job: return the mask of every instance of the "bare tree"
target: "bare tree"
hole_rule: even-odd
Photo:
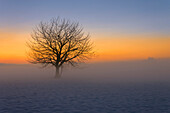
[[[57,18],[56,20],[55,18],[50,20],[50,22],[40,22],[40,23],[33,31],[31,35],[31,40],[28,41],[27,44],[30,50],[28,53],[28,60],[30,63],[37,64],[42,64],[44,68],[45,67],[49,65],[55,66],[56,70],[56,75],[55,77],[59,78],[61,75],[59,71],[61,67],[65,64],[73,66],[77,66],[80,62],[84,62],[88,59],[93,55],[93,45],[91,41],[90,40],[89,35],[85,35],[83,31],[83,28],[76,22],[70,22],[69,20]]]

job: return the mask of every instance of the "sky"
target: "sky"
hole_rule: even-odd
[[[81,23],[84,28],[84,32],[90,33],[91,38],[95,44],[96,58],[92,61],[103,61],[126,60],[147,59],[148,57],[159,58],[170,58],[170,0],[0,0],[0,63],[26,63],[26,54],[27,48],[25,42],[30,38],[30,34],[33,28],[41,21],[49,21],[51,18],[61,16],[59,17],[64,18]]]

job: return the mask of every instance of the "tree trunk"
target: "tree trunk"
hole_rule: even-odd
[[[59,70],[59,67],[57,65],[56,69],[56,73],[55,78],[57,78],[57,79],[61,77]]]

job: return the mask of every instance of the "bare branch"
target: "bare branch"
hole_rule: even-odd
[[[90,40],[89,35],[85,36],[83,32],[83,28],[79,25],[79,23],[74,22],[70,22],[69,20],[57,18],[57,19],[54,18],[49,21],[51,22],[40,22],[40,24],[34,29],[32,34],[31,35],[32,39],[27,42],[27,46],[30,48],[30,52],[28,54],[29,62],[35,64],[41,64],[45,67],[49,65],[53,65],[57,68],[61,67],[64,64],[69,64],[73,66],[77,65],[81,62],[83,62],[90,58],[93,53],[93,45]]]

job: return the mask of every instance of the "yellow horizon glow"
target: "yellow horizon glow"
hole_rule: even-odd
[[[89,61],[92,62],[109,61],[126,60],[147,59],[148,57],[161,58],[170,58],[170,36],[162,35],[147,35],[137,34],[133,35],[127,34],[128,35],[122,34],[113,34],[109,36],[104,35],[97,36],[99,35],[96,35],[91,37],[94,42],[96,53],[96,57]],[[26,58],[26,48],[27,50],[26,44],[26,40],[29,40],[27,39],[31,37],[29,33],[25,33],[5,32],[0,32],[0,63],[27,63]]]
[[[25,59],[26,47],[25,48],[26,43],[27,42],[25,42],[28,37],[30,37],[27,33],[23,33],[7,32],[0,32],[0,63],[26,63]]]
[[[164,35],[153,35],[149,34],[145,35],[139,34],[141,35],[134,34],[136,35],[118,35],[110,36],[103,38],[101,38],[105,36],[99,36],[94,39],[95,45],[96,45],[97,57],[92,61],[115,61],[126,60],[130,60],[147,59],[148,57],[159,58],[170,58],[170,36]]]

